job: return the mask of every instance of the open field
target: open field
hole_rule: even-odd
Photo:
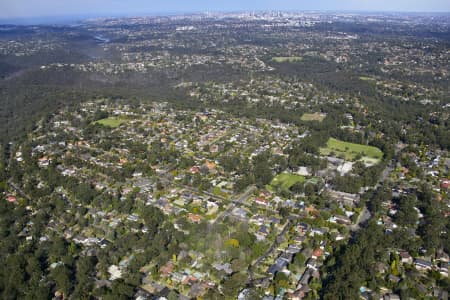
[[[327,147],[319,149],[322,155],[330,155],[334,152],[334,156],[341,157],[345,157],[346,160],[354,160],[358,155],[362,155],[363,157],[367,157],[373,160],[377,160],[377,161],[381,160],[383,156],[383,152],[379,149],[375,147],[371,146],[364,145],[351,143],[342,141],[332,138],[330,138],[327,143]]]
[[[109,117],[111,118],[107,118],[96,121],[94,124],[99,124],[107,127],[116,128],[126,122],[126,119],[118,117]]]
[[[290,57],[274,57],[273,56],[272,61],[279,63],[288,62],[297,62],[302,61],[302,57],[294,56]]]
[[[366,81],[376,81],[376,79],[370,77],[362,76],[358,78],[361,80]]]
[[[287,190],[295,184],[299,182],[303,182],[305,181],[305,177],[300,175],[288,173],[283,173],[278,175],[272,180],[271,185],[272,187],[281,186],[282,189]]]
[[[304,121],[316,121],[321,122],[325,119],[326,115],[327,114],[321,113],[306,113],[302,115],[301,120]]]

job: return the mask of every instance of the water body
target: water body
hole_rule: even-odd
[[[111,40],[102,36],[94,36],[94,38],[95,40],[100,42],[103,43],[109,43],[110,41]]]

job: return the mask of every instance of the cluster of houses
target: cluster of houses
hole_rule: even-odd
[[[353,216],[360,202],[360,194],[351,194],[333,190],[327,184],[320,192],[326,192],[329,201],[338,203],[339,210],[323,209],[329,213],[329,218],[320,221],[321,226],[309,225],[321,218],[321,212],[306,201],[305,194],[286,199],[267,189],[249,189],[249,193],[238,201],[232,189],[238,175],[225,171],[217,157],[225,151],[231,151],[252,157],[266,151],[282,156],[292,137],[298,137],[298,131],[293,126],[259,119],[251,120],[229,118],[219,111],[213,110],[203,112],[175,111],[166,107],[163,103],[134,106],[108,103],[109,105],[90,102],[82,105],[80,110],[73,112],[63,111],[55,116],[51,131],[40,127],[36,130],[31,155],[42,169],[48,168],[50,164],[56,163],[56,169],[62,176],[76,178],[90,183],[98,191],[120,196],[120,201],[126,201],[130,196],[143,204],[157,207],[170,217],[176,229],[187,233],[185,220],[193,225],[207,222],[214,224],[228,217],[249,224],[249,232],[256,237],[256,242],[263,243],[272,251],[261,259],[261,264],[254,267],[258,277],[256,286],[267,289],[273,282],[278,273],[284,273],[289,279],[289,288],[274,292],[275,296],[301,300],[315,288],[313,282],[321,279],[320,268],[333,242],[347,239]],[[158,279],[146,269],[146,278],[143,285],[147,293],[163,295],[166,288],[184,291],[180,297],[197,297],[218,286],[221,281],[209,279],[204,267],[199,267],[202,254],[192,250],[178,255],[178,260],[187,257],[199,264],[183,269],[174,258],[158,268]],[[132,230],[148,231],[145,226],[134,226],[142,222],[141,217],[135,213],[126,214],[89,208],[89,215],[95,230],[89,228],[75,229],[64,227],[64,237],[86,248],[104,247],[112,241],[107,233],[119,226],[130,226]],[[144,163],[126,146],[130,140],[149,149],[157,142],[177,153],[177,159],[188,157],[192,163],[180,169],[165,161],[151,165],[147,169],[139,167]],[[110,129],[114,136],[114,143],[106,149],[101,146],[102,136],[89,139],[82,128],[71,124],[85,120],[100,110],[115,118],[122,118],[123,123]],[[444,193],[448,190],[449,180],[440,176],[439,169],[448,167],[445,153],[432,153],[425,162],[417,159],[416,163],[426,171],[426,175],[435,185],[435,190]],[[448,276],[448,259],[443,255],[432,260],[421,257],[413,258],[403,252],[399,252],[402,263],[413,265],[424,272],[430,270],[437,271],[443,276]],[[121,277],[127,271],[126,262],[109,267],[109,282]],[[229,276],[233,271],[229,262],[219,260],[211,264],[211,269]],[[120,183],[108,174],[132,166],[134,170],[129,178]],[[297,224],[289,231],[290,219],[279,215],[280,207],[288,208],[290,217],[307,219],[311,222]],[[394,230],[397,226],[388,214],[378,220],[388,230]],[[202,191],[190,184],[193,177],[209,182],[209,188]],[[19,146],[14,157],[18,163],[24,163],[24,150]],[[330,170],[337,170],[343,162],[329,157]],[[299,255],[305,258],[303,264],[297,268],[292,266]],[[49,225],[49,229],[58,230],[58,221],[55,217]],[[5,200],[16,203],[17,197],[11,192]],[[59,188],[60,196],[69,202],[70,196]],[[70,136],[63,142],[57,140],[60,133]],[[303,167],[298,170],[307,176],[311,176],[309,170]],[[383,204],[390,209],[395,210],[393,202]],[[394,193],[408,191],[396,186]],[[400,174],[407,174],[403,167]],[[45,182],[39,182],[39,186],[45,186]]]
[[[280,104],[287,108],[293,108],[297,106],[309,107],[312,102],[317,105],[332,102],[333,100],[331,96],[326,95],[311,83],[285,80],[271,76],[267,76],[263,79],[259,80],[252,80],[244,85],[237,85],[233,83],[213,83],[191,84],[189,87],[191,96],[205,102],[216,101],[220,101],[224,103],[228,103],[238,100],[244,100],[253,105],[260,103],[267,105],[271,105]],[[309,101],[305,96],[306,94],[313,95]],[[216,99],[213,95],[221,95],[220,99]]]

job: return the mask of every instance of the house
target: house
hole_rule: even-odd
[[[219,146],[217,144],[213,144],[215,145],[211,145],[209,148],[209,150],[211,153],[215,153],[219,152]]]
[[[320,258],[323,254],[323,250],[319,248],[318,248],[314,250],[311,257],[314,259],[316,259]]]
[[[212,162],[207,160],[205,163],[205,165],[210,172],[214,170],[216,167],[216,163]]]
[[[52,160],[45,156],[38,159],[38,165],[41,167],[45,167],[49,166],[49,165],[51,161]]]
[[[357,194],[353,194],[332,190],[328,190],[328,194],[331,200],[334,200],[344,205],[352,207],[360,201],[360,196]]]
[[[401,279],[400,277],[390,274],[388,277],[389,281],[394,283],[397,284]]]
[[[305,212],[309,214],[314,216],[318,216],[319,215],[319,211],[312,205],[309,206],[305,208]]]
[[[269,201],[267,199],[260,197],[256,197],[254,201],[255,203],[266,207],[269,206]]]
[[[314,258],[312,257],[308,259],[306,263],[306,266],[311,269],[316,270],[317,270],[317,260]]]
[[[300,231],[305,232],[310,228],[310,225],[306,223],[299,223],[297,227]]]
[[[186,275],[182,273],[178,272],[173,272],[171,275],[171,280],[174,282],[183,282],[184,278],[185,280]]]
[[[335,238],[334,236],[335,241],[340,241],[345,239],[345,236],[342,234],[338,232],[335,236]]]
[[[250,290],[248,289],[244,289],[244,290],[240,292],[237,298],[237,300],[245,300],[249,298],[250,294]]]
[[[204,200],[204,199],[199,197],[192,200],[192,205],[197,206],[201,206],[203,204]]]
[[[110,276],[109,280],[113,280],[120,279],[122,277],[122,273],[119,267],[115,265],[111,265],[108,269],[108,274],[109,272]]]
[[[139,219],[140,218],[136,215],[132,214],[132,215],[127,216],[127,220],[133,222],[137,222]]]
[[[283,270],[284,268],[288,266],[289,263],[290,262],[285,259],[281,258],[278,258],[273,265],[270,266],[268,270],[268,273],[274,275],[279,272]]]
[[[311,235],[315,236],[316,235],[324,235],[327,231],[327,229],[323,228],[313,228],[311,231]]]
[[[288,262],[289,263],[291,263],[293,259],[293,255],[294,257],[293,253],[285,252],[279,257],[282,259]]]
[[[297,173],[298,175],[307,176],[311,176],[311,174],[308,169],[307,167],[299,167]]]
[[[302,244],[306,239],[306,237],[304,236],[298,236],[294,237],[293,241],[298,245]]]
[[[224,271],[226,274],[230,274],[234,271],[231,268],[231,264],[227,263],[223,264],[215,263],[212,265],[216,270],[220,271]]]
[[[206,209],[209,211],[207,213],[208,215],[213,214],[217,212],[219,208],[219,205],[214,202],[208,201],[207,201],[206,205]]]
[[[166,277],[170,276],[172,274],[174,267],[172,261],[168,261],[166,264],[160,267],[159,271],[161,275],[161,276]]]
[[[286,249],[286,253],[288,253],[295,254],[300,252],[301,250],[301,248],[296,245],[292,245],[292,244],[288,246],[288,249]]]
[[[269,220],[270,223],[275,225],[277,226],[281,224],[281,219],[280,219],[276,217],[271,217]]]
[[[139,300],[146,300],[150,298],[152,294],[151,294],[143,289],[138,289],[134,296],[134,299]]]
[[[439,265],[439,273],[444,276],[447,277],[448,277],[449,273],[448,275],[449,271],[448,268],[449,266],[448,262],[440,262]]]
[[[365,300],[370,300],[370,298],[371,300],[370,295],[368,291],[363,291],[362,293],[361,291],[360,298],[360,299]]]
[[[335,219],[337,223],[344,225],[350,225],[352,223],[350,219],[346,216],[340,215],[335,215],[334,218]]]
[[[172,203],[175,205],[179,207],[183,207],[185,206],[185,202],[184,199],[183,199],[179,198],[181,199],[177,199]]]
[[[188,213],[188,218],[191,222],[196,223],[200,223],[202,219],[202,217],[200,215],[191,213]]]
[[[261,192],[260,190],[259,196],[261,197],[268,198],[272,196],[272,193],[270,191],[266,190],[262,190]]]
[[[386,273],[386,271],[388,268],[386,264],[382,262],[376,262],[374,266],[374,269],[377,273],[382,274]]]
[[[189,173],[196,174],[200,172],[200,167],[198,166],[195,166],[191,167],[189,171],[191,172]]]
[[[410,254],[406,251],[401,251],[400,250],[399,255],[401,259],[402,263],[411,264],[412,264],[413,260],[413,259]]]
[[[247,217],[247,213],[244,208],[240,208],[236,207],[238,208],[234,208],[232,212],[233,215],[242,219],[246,219]]]
[[[198,281],[197,277],[196,277],[192,275],[189,275],[185,276],[185,277],[182,282],[183,285],[192,285]]]
[[[264,225],[262,225],[258,230],[256,234],[256,235],[258,239],[259,240],[263,240],[268,234],[269,233],[267,227]]]
[[[306,295],[303,290],[302,292],[300,289],[293,292],[288,293],[285,295],[287,299],[294,300],[299,300],[303,299]]]
[[[432,263],[429,261],[424,260],[422,259],[418,259],[418,258],[414,260],[414,265],[415,265],[417,269],[422,270],[430,270],[432,267]]]
[[[8,195],[6,198],[7,201],[11,203],[13,203],[17,201],[17,197],[13,195]]]
[[[449,189],[450,185],[450,179],[442,179],[441,182],[440,186],[442,190],[443,189]]]

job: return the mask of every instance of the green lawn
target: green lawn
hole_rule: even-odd
[[[110,117],[108,118],[102,119],[95,122],[93,123],[95,124],[99,124],[107,127],[116,128],[120,126],[122,124],[126,122],[126,119],[118,117]]]
[[[281,186],[282,189],[287,190],[292,187],[292,186],[298,182],[303,182],[305,181],[305,177],[300,175],[288,173],[283,173],[278,175],[272,180],[272,181],[270,185],[274,187],[279,186]]]
[[[301,120],[304,121],[316,121],[321,122],[325,119],[326,115],[327,114],[319,113],[306,113],[302,115]]]
[[[215,186],[212,191],[213,194],[217,196],[227,198],[228,196],[228,194],[226,192],[222,191],[220,187],[219,186]]]
[[[294,56],[290,57],[274,57],[273,56],[272,61],[279,63],[288,62],[298,62],[302,60],[302,57]]]
[[[327,143],[327,147],[319,149],[322,155],[329,155],[334,151],[334,156],[341,157],[345,157],[346,160],[355,160],[356,156],[360,154],[361,155],[370,159],[377,160],[377,161],[381,160],[383,156],[383,152],[379,149],[375,147],[371,146],[364,145],[345,142],[332,138],[330,138]]]

